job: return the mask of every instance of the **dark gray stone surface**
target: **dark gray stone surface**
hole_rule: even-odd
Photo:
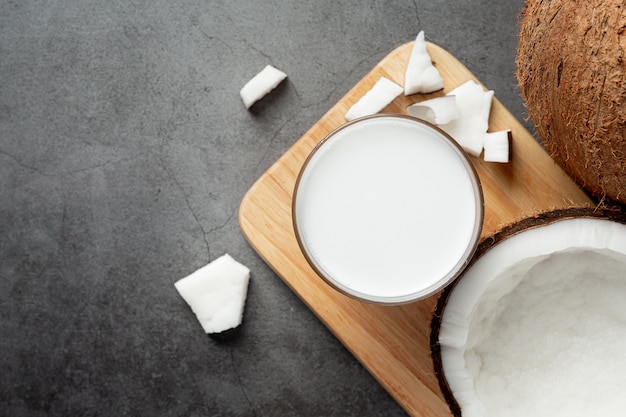
[[[514,77],[517,18],[523,0],[336,1],[92,0],[0,0],[0,416],[404,416],[400,407],[254,252],[240,232],[236,213],[246,191],[263,172],[386,54],[424,29],[427,39],[447,49],[476,74],[521,121],[526,117]],[[227,342],[207,337],[172,283],[226,252],[253,270],[243,325]],[[268,63],[288,73],[289,79],[249,112],[240,101],[239,89]]]

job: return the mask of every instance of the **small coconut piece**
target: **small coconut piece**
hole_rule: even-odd
[[[247,82],[240,91],[240,95],[246,108],[248,109],[256,102],[262,98],[281,83],[287,76],[287,74],[268,64],[264,69]]]
[[[454,95],[456,98],[456,103],[459,113],[459,117],[446,124],[438,126],[447,133],[467,152],[471,155],[478,157],[481,153],[483,149],[484,136],[487,133],[492,101],[494,94],[493,90],[484,91],[484,88],[473,80],[469,80],[452,90],[446,95]]]
[[[247,267],[236,261],[230,255],[226,254],[178,281],[174,284],[179,293],[191,308],[206,333],[219,333],[239,326],[242,320],[250,275],[250,271]]]
[[[443,80],[438,70],[433,64],[430,56],[427,50],[424,31],[420,31],[417,36],[410,55],[405,74],[404,92],[405,96],[420,93],[425,94],[437,91],[443,89]]]
[[[506,163],[510,162],[510,150],[512,138],[511,130],[503,130],[494,132],[486,133],[484,139],[484,153],[483,157],[486,162],[491,162]]]
[[[433,124],[446,124],[459,117],[459,112],[456,103],[456,97],[453,95],[447,95],[416,103],[407,107],[407,113],[412,116],[426,121]]]
[[[368,92],[353,105],[350,108],[344,117],[349,121],[353,120],[357,118],[377,113],[393,101],[397,97],[401,94],[403,90],[401,86],[390,80],[385,77],[381,77]]]

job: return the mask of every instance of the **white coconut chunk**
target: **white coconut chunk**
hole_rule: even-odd
[[[511,132],[510,130],[504,130],[502,131],[492,132],[485,134],[484,141],[484,153],[483,157],[486,162],[508,163],[510,160]]]
[[[470,117],[468,118],[459,118],[445,125],[439,125],[439,127],[447,133],[470,155],[477,157],[482,153],[484,142],[484,136],[488,128],[488,124],[480,119]]]
[[[253,104],[262,98],[281,83],[287,76],[287,74],[268,64],[264,69],[247,82],[240,91],[240,95],[244,103],[245,107],[249,109]]]
[[[403,90],[401,86],[390,80],[385,77],[381,77],[370,90],[353,105],[351,107],[345,115],[345,118],[349,121],[361,117],[377,113],[388,105],[397,97],[401,94]]]
[[[242,320],[250,275],[250,271],[247,267],[236,261],[230,255],[226,254],[178,281],[174,284],[179,293],[191,308],[206,333],[218,333],[239,326]]]
[[[443,80],[438,70],[433,64],[430,56],[427,51],[425,39],[424,31],[420,31],[417,36],[409,58],[405,74],[404,93],[406,96],[418,93],[426,94],[443,89]]]
[[[450,135],[465,151],[474,156],[479,156],[483,149],[484,137],[487,132],[492,101],[494,94],[493,90],[486,91],[479,84],[471,79],[448,93],[448,95],[454,95],[459,113],[459,117],[446,124],[439,125],[439,127]]]
[[[456,103],[456,98],[452,95],[448,95],[439,97],[419,102],[407,107],[407,113],[410,115],[426,121],[433,124],[446,124],[459,117],[459,112]]]

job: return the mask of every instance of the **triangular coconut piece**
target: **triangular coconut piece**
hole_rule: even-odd
[[[427,51],[424,31],[420,31],[416,38],[407,66],[405,74],[404,92],[405,96],[420,93],[425,94],[437,91],[443,89],[443,80],[438,70],[434,66],[430,56]]]
[[[394,82],[383,76],[377,81],[371,89],[354,104],[350,108],[345,115],[346,120],[350,121],[362,117],[378,113],[393,101],[397,97],[402,93],[402,87]]]
[[[191,308],[206,333],[218,333],[239,326],[242,320],[250,275],[250,271],[247,267],[236,261],[230,255],[225,254],[207,265],[199,269],[186,277],[181,279],[174,284],[179,293]]]

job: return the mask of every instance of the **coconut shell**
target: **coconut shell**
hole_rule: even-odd
[[[465,270],[468,270],[483,256],[491,249],[503,241],[527,230],[548,225],[558,221],[576,218],[589,218],[607,220],[626,225],[626,212],[618,209],[583,207],[571,207],[569,208],[552,210],[521,219],[505,226],[498,231],[482,240]],[[439,386],[453,416],[462,417],[462,411],[447,381],[443,367],[441,347],[439,341],[440,330],[444,312],[447,306],[449,299],[457,284],[462,280],[464,275],[462,274],[443,290],[438,299],[431,321],[430,344],[434,372],[438,380]]]
[[[529,117],[534,124],[540,139],[555,161],[578,183],[596,197],[626,204],[626,64],[625,60],[626,42],[626,6],[622,0],[528,0],[520,16],[520,28],[517,52],[517,77]]]

